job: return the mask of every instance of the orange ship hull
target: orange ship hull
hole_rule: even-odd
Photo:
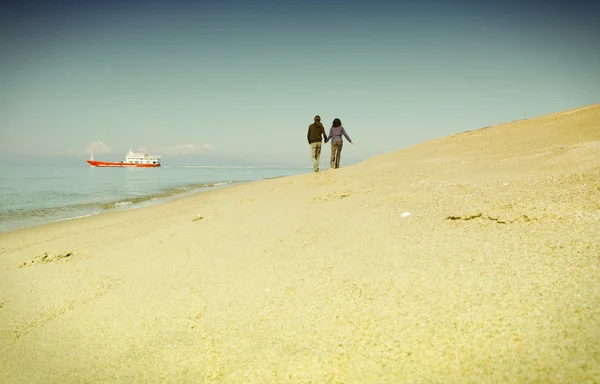
[[[149,168],[153,168],[160,167],[160,163],[154,164],[131,163],[121,162],[95,161],[97,160],[87,160],[87,163],[94,167],[132,167]]]

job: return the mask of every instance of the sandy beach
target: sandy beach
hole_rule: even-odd
[[[0,383],[416,383],[489,383],[509,382],[600,383],[600,108],[599,104],[459,134],[369,159],[356,165],[312,174],[259,181],[203,193],[156,206],[65,221],[0,235]]]

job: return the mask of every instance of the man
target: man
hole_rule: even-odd
[[[314,116],[314,123],[309,126],[308,131],[307,137],[308,141],[311,146],[311,150],[314,172],[319,172],[319,167],[320,155],[322,147],[322,139],[327,143],[328,139],[323,126],[321,122],[320,116]]]

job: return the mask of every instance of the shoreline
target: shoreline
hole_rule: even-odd
[[[114,208],[105,208],[103,207],[108,204],[103,204],[99,211],[81,215],[56,219],[52,219],[36,224],[19,227],[0,232],[0,235],[5,234],[10,234],[14,232],[39,227],[70,220],[74,220],[82,218],[90,217],[107,213],[125,211],[145,208],[163,204],[197,194],[216,189],[229,187],[253,181],[245,181],[243,182],[221,183],[224,185],[217,185],[203,189],[199,188],[192,191],[187,191],[161,198],[151,198],[138,203],[132,202],[125,204],[120,204],[120,202],[116,202]],[[124,199],[128,201],[133,199]]]
[[[15,227],[7,230],[0,231],[0,234],[5,234],[17,231],[69,220],[92,216],[105,213],[143,208],[163,204],[200,193],[207,192],[216,189],[231,187],[237,185],[264,180],[293,176],[293,175],[266,177],[254,180],[232,181],[226,181],[210,183],[201,183],[197,186],[189,190],[185,188],[173,187],[166,191],[141,196],[124,198],[106,203],[97,203],[99,211],[90,213],[82,214],[78,213],[73,216],[44,220],[40,223]],[[61,208],[67,208],[68,206],[51,207],[59,213]],[[229,169],[243,169],[241,168],[236,168],[226,167]],[[90,205],[93,203],[80,203]],[[289,168],[280,168],[284,170]]]
[[[227,183],[220,185],[188,192],[176,195],[163,201],[146,205],[141,205],[123,208],[119,208],[102,211],[82,216],[67,218],[12,230],[4,232],[0,232],[0,241],[5,237],[11,236],[23,232],[35,232],[39,230],[50,229],[54,226],[59,226],[64,223],[75,223],[80,220],[85,220],[97,218],[101,218],[111,215],[127,215],[128,212],[150,210],[166,206],[167,208],[172,204],[182,204],[186,202],[193,202],[201,195],[209,194],[223,190],[228,190],[243,186],[267,181],[298,177],[307,174],[297,174],[284,176],[270,177],[262,179],[237,182]]]

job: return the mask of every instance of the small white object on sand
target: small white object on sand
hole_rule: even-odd
[[[409,212],[403,212],[401,215],[401,217],[407,217],[411,215],[411,213]]]

